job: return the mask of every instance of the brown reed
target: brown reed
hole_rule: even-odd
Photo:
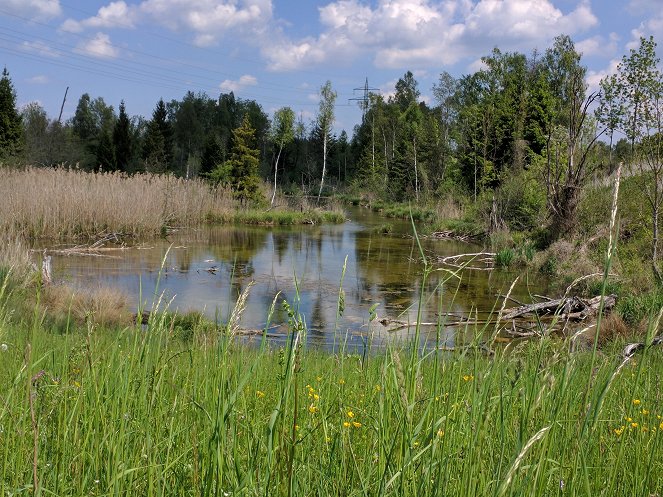
[[[201,223],[209,214],[220,218],[236,208],[231,192],[222,188],[213,188],[200,179],[186,180],[167,175],[140,174],[131,176],[116,172],[102,173],[91,173],[72,168],[42,168],[29,167],[21,169],[0,168],[0,232],[9,232],[24,238],[37,238],[92,237],[103,232],[117,232],[135,235],[156,235],[167,226],[189,226]]]

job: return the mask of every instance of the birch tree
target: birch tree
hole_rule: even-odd
[[[334,107],[337,94],[332,88],[330,81],[327,81],[320,91],[320,98],[319,111],[317,119],[317,125],[322,133],[323,145],[323,165],[319,192],[318,197],[318,203],[319,203],[323,188],[326,171],[329,138],[334,122]]]
[[[277,185],[277,178],[279,161],[284,147],[293,141],[295,137],[295,112],[289,107],[283,107],[275,112],[274,119],[272,123],[271,136],[274,143],[278,146],[278,150],[274,166],[274,186],[270,206],[274,204]]]
[[[659,221],[663,199],[663,75],[659,67],[659,60],[656,55],[656,44],[652,36],[648,39],[640,38],[640,47],[631,50],[629,56],[624,56],[618,67],[616,76],[601,86],[611,85],[614,89],[614,102],[610,108],[617,109],[617,118],[613,115],[604,115],[604,119],[610,118],[616,120],[620,129],[631,142],[631,155],[639,170],[643,193],[650,209],[652,226],[651,262],[654,275],[659,284],[663,284],[663,275],[658,265]]]

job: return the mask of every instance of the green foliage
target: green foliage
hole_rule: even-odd
[[[173,137],[172,126],[168,120],[167,111],[164,101],[160,99],[152,115],[152,119],[147,126],[147,132],[143,143],[142,156],[144,162],[147,170],[151,172],[164,172],[169,170],[172,160]]]
[[[233,131],[233,140],[228,163],[223,166],[230,169],[230,183],[235,195],[242,203],[259,201],[264,200],[259,187],[260,183],[260,179],[258,175],[259,155],[259,150],[254,148],[255,132],[250,123],[248,116],[245,116],[241,126]]]
[[[509,267],[514,261],[516,257],[516,254],[513,249],[505,248],[500,250],[496,253],[495,260],[495,265],[498,267]]]
[[[16,156],[22,148],[23,132],[21,115],[19,113],[16,106],[16,93],[8,72],[5,66],[0,81],[0,160]]]
[[[393,225],[390,223],[384,223],[375,227],[373,230],[374,233],[379,234],[391,234],[393,231]]]
[[[113,130],[112,139],[115,162],[115,170],[124,171],[129,171],[133,156],[133,146],[131,134],[131,125],[125,108],[124,101],[122,101],[119,108],[119,116],[117,121]]]
[[[625,296],[618,300],[616,308],[617,311],[625,322],[630,325],[636,325],[645,319],[653,319],[663,307],[663,291],[659,290],[639,295],[635,295]]]

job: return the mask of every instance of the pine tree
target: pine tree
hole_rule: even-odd
[[[213,132],[208,134],[206,139],[201,158],[199,174],[202,175],[209,175],[216,167],[224,162],[225,151],[222,145],[220,136]]]
[[[153,113],[152,120],[148,123],[148,127],[142,152],[142,156],[147,170],[155,172],[163,172],[168,170],[172,161],[172,153],[173,135],[171,123],[167,119],[167,110],[163,99],[160,99]]]
[[[125,109],[124,101],[122,101],[119,110],[119,117],[113,130],[113,144],[115,159],[115,170],[128,171],[132,157],[132,145],[129,119]]]
[[[16,94],[8,72],[5,66],[0,81],[0,158],[7,158],[15,155],[21,150],[23,133],[22,126],[22,119],[16,107]]]
[[[241,126],[233,131],[233,137],[230,157],[231,175],[231,183],[236,197],[243,203],[249,201],[257,201],[262,199],[259,187],[258,164],[259,166],[259,150],[256,149],[254,144],[255,138],[255,131],[251,126],[248,116],[245,116]]]

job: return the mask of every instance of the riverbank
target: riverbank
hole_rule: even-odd
[[[435,202],[410,207],[406,204],[388,204],[357,195],[339,197],[345,202],[355,205],[362,205],[388,218],[407,218],[412,209],[413,216],[424,221],[419,224],[421,234],[442,233],[448,238],[470,239],[483,245],[484,250],[495,253],[497,266],[514,268],[530,274],[545,274],[551,281],[553,293],[562,295],[571,283],[575,293],[581,296],[592,297],[600,294],[603,286],[603,274],[608,243],[614,178],[596,178],[582,190],[578,205],[576,229],[552,244],[546,241],[545,212],[528,211],[528,223],[516,223],[508,221],[516,215],[513,206],[497,207],[504,219],[497,223],[500,227],[491,231],[491,211],[493,207],[488,198],[470,199],[450,194]],[[663,293],[656,282],[651,263],[651,215],[643,205],[643,178],[636,172],[625,170],[621,182],[617,208],[617,229],[616,250],[611,262],[610,275],[606,283],[606,292],[618,296],[617,312],[625,326],[644,331],[647,323],[663,304]],[[523,209],[529,206],[515,206]]]
[[[0,300],[0,390],[4,392],[0,412],[0,493],[14,493],[22,489],[60,495],[122,494],[271,495],[502,495],[654,495],[662,492],[660,447],[663,442],[663,413],[660,408],[663,357],[656,347],[623,362],[619,342],[600,353],[571,352],[571,341],[548,338],[514,345],[490,358],[471,348],[457,354],[430,351],[424,357],[412,352],[418,348],[390,348],[366,357],[343,353],[327,354],[298,346],[306,339],[302,317],[293,309],[290,324],[294,339],[285,348],[247,347],[232,339],[232,325],[223,332],[202,329],[185,341],[157,314],[145,328],[134,326],[112,332],[93,325],[54,332],[38,323],[15,323],[4,295]]]

